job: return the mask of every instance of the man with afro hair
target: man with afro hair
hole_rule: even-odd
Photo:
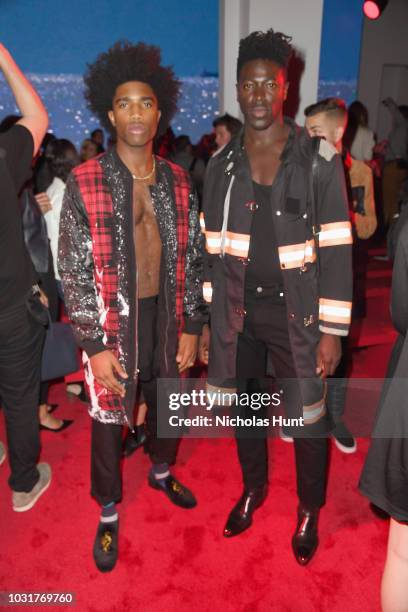
[[[325,403],[325,376],[332,374],[340,358],[340,336],[347,334],[350,320],[352,287],[351,260],[351,235],[341,160],[335,149],[324,140],[314,140],[291,120],[283,116],[283,105],[288,92],[287,70],[292,51],[289,37],[270,29],[266,32],[254,32],[240,42],[237,69],[237,96],[244,118],[244,129],[210,160],[204,188],[203,212],[208,256],[204,292],[211,300],[211,330],[204,333],[200,351],[204,359],[209,352],[208,389],[216,392],[221,387],[238,390],[238,413],[248,422],[265,423],[266,407],[253,412],[246,399],[253,394],[253,407],[259,407],[260,392],[270,391],[270,384],[264,377],[271,372],[282,391],[286,414],[283,424],[289,435],[294,437],[299,504],[297,525],[292,541],[295,558],[302,566],[310,561],[318,545],[317,525],[320,507],[324,504],[327,462],[327,434],[331,426]],[[224,531],[224,537],[237,536],[251,525],[254,512],[264,501],[267,495],[268,461],[264,426],[237,428],[237,443],[244,484],[243,493],[229,515]]]
[[[89,66],[85,76],[86,96],[90,108],[99,118],[101,125],[112,132],[117,145],[112,150],[77,167],[68,179],[61,217],[59,248],[59,264],[64,290],[65,301],[78,343],[82,349],[92,422],[91,473],[92,493],[102,508],[94,546],[94,558],[99,571],[112,571],[118,556],[118,515],[116,505],[122,498],[120,466],[123,424],[133,429],[133,411],[140,390],[148,407],[146,448],[153,463],[147,481],[151,487],[166,494],[172,503],[184,508],[192,508],[197,504],[193,494],[170,473],[169,466],[175,461],[178,440],[157,438],[157,377],[174,378],[194,364],[199,336],[206,316],[206,306],[202,299],[202,263],[203,243],[198,216],[198,203],[186,171],[153,155],[153,141],[159,130],[165,130],[177,107],[179,85],[171,69],[162,66],[159,48],[140,43],[118,42]]]

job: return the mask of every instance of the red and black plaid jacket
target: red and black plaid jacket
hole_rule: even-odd
[[[101,422],[124,423],[133,410],[137,380],[137,297],[133,213],[133,179],[116,152],[112,151],[77,167],[68,180],[60,221],[59,262],[65,301],[78,343],[84,351],[84,365],[91,405],[90,414]],[[177,377],[176,357],[178,336],[182,331],[199,334],[206,319],[206,308],[202,298],[202,266],[203,242],[198,219],[198,204],[187,173],[180,167],[157,158],[157,184],[151,187],[151,194],[162,243],[162,256],[158,324],[158,336],[162,341],[159,348],[160,360],[160,376]],[[110,393],[95,381],[89,359],[95,354],[107,349],[111,350],[118,358],[129,377],[124,400]]]

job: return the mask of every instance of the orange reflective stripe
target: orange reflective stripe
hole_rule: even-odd
[[[301,267],[306,263],[314,263],[316,256],[314,245],[314,241],[310,240],[303,243],[278,247],[279,257],[282,270],[283,269],[291,269]]]
[[[204,214],[205,213],[201,212],[199,217],[201,230],[204,234],[205,232],[205,223]]]
[[[225,235],[225,241],[224,252],[234,256],[241,257],[247,257],[249,249],[250,238],[250,234],[241,234],[227,231]]]
[[[205,302],[210,303],[211,303],[212,299],[212,295],[213,291],[211,282],[204,282],[203,285],[203,295]]]
[[[324,247],[341,245],[352,244],[352,236],[351,225],[349,221],[343,222],[335,222],[321,225],[321,228],[319,234],[319,246]]]
[[[319,320],[329,322],[343,324],[348,324],[351,319],[351,314],[352,302],[347,302],[336,300],[331,300],[323,298],[320,298],[319,303]]]
[[[206,231],[205,235],[206,237],[206,245],[207,251],[211,254],[219,254],[221,251],[221,232],[214,232]]]

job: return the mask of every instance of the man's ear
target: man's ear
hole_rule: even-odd
[[[109,112],[108,110],[108,117],[113,127],[116,127],[114,115],[114,113],[111,109]]]
[[[339,126],[335,128],[335,142],[337,143],[341,141],[343,137],[345,131],[345,127],[343,126]]]
[[[158,127],[162,114],[160,110],[158,110],[158,116],[157,125]]]
[[[288,92],[290,82],[286,81],[284,87],[284,102],[287,98]]]
[[[235,88],[236,86],[236,99],[239,103],[239,84],[237,81]]]

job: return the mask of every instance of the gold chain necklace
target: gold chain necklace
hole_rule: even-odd
[[[132,173],[132,176],[134,180],[146,180],[150,179],[153,175],[155,171],[156,165],[155,159],[153,156],[153,164],[152,169],[149,174],[145,175],[147,176],[139,177]]]

